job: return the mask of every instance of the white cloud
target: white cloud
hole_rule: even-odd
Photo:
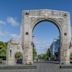
[[[19,39],[19,35],[15,34],[8,34],[12,37],[10,38],[14,38]]]
[[[19,39],[20,37],[20,35],[14,34],[12,34],[8,32],[4,32],[0,31],[0,36],[6,36],[12,38]]]
[[[4,36],[8,35],[8,32],[4,32],[0,31],[0,36]]]
[[[6,22],[2,20],[0,20],[0,24],[6,24]]]
[[[8,16],[4,22],[4,20],[0,20],[0,24],[4,25],[5,24],[10,24],[12,26],[18,26],[19,24],[19,23],[16,18],[9,16]]]
[[[2,33],[0,30],[0,36],[4,36],[5,35],[3,31]]]
[[[19,23],[15,18],[11,17],[7,17],[7,23],[12,24],[10,25],[15,26],[19,25]]]

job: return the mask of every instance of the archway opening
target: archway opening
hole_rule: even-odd
[[[42,21],[41,21],[36,24],[35,25],[33,29],[32,40],[33,38],[33,45],[32,43],[33,47],[33,58],[34,62],[51,62],[55,61],[56,62],[60,62],[60,39],[61,35],[59,27],[57,26],[58,25],[53,22],[45,20],[44,20]]]
[[[15,60],[16,64],[23,64],[23,56],[21,52],[16,52],[15,55]]]

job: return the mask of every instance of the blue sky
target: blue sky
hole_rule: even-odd
[[[5,41],[7,41],[13,37],[18,38],[20,33],[20,29],[22,17],[22,10],[29,10],[32,9],[30,10],[35,9],[51,9],[58,10],[69,11],[71,16],[71,22],[72,20],[72,1],[70,0],[0,0],[0,40]],[[48,22],[43,23],[46,25],[40,24],[41,25],[39,29],[41,30],[39,33],[40,35],[41,33],[41,36],[45,34],[42,34],[42,29],[44,26],[44,30],[47,26],[48,27],[46,23]],[[38,33],[36,28],[36,31],[34,31],[35,33],[34,34],[38,35]],[[50,27],[49,25],[49,29],[51,27],[53,29],[51,26],[52,26],[52,23]],[[48,33],[44,33],[47,35],[48,37]],[[38,39],[37,38],[37,37],[40,38],[38,36],[34,38]],[[47,39],[48,38],[45,38],[45,42]],[[56,32],[53,30],[51,30],[55,32],[52,33],[54,33]],[[41,37],[40,37],[41,39],[43,38]],[[56,29],[55,27],[54,29]]]
[[[60,34],[59,35],[59,31],[58,28],[55,26],[56,25],[50,22],[46,21],[44,22],[42,22],[37,25],[36,26],[33,31],[33,37],[34,35],[33,40],[33,41],[35,45],[35,47],[37,51],[38,54],[45,53],[46,52],[49,47],[50,49],[50,46],[53,41],[58,39]]]

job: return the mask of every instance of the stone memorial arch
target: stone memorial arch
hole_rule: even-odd
[[[38,10],[24,10],[22,14],[22,33],[21,31],[22,35],[22,45],[24,53],[24,57],[23,61],[24,59],[24,64],[29,64],[33,63],[33,56],[32,52],[33,54],[32,49],[32,31],[36,24],[41,21],[45,21],[44,20],[53,22],[58,28],[60,32],[60,63],[67,64],[69,64],[70,63],[69,58],[69,48],[71,39],[71,35],[70,22],[70,16],[69,12],[64,11],[52,10],[45,9],[42,9]]]

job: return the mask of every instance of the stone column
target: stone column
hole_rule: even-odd
[[[68,49],[66,44],[63,44],[62,48],[60,52],[60,63],[63,64],[70,64],[70,56],[69,49]],[[65,45],[66,45],[66,46],[65,47]]]
[[[15,65],[14,53],[14,49],[10,46],[12,46],[11,43],[8,43],[7,52],[7,65]]]
[[[61,33],[62,33],[61,42],[61,63],[66,64],[70,64],[70,54],[69,49],[71,38],[71,33],[70,22],[70,18],[69,13],[67,13],[64,18],[65,21],[64,22]]]
[[[28,18],[29,14],[28,12],[25,13],[23,13],[23,21],[24,19],[23,23],[23,27],[22,31],[23,29],[23,34],[22,38],[23,40],[22,41],[24,44],[23,43],[24,47],[24,64],[32,64],[33,62],[32,52],[33,54],[32,49],[31,43],[32,39],[31,35],[32,36],[30,25],[30,20],[29,16]]]

